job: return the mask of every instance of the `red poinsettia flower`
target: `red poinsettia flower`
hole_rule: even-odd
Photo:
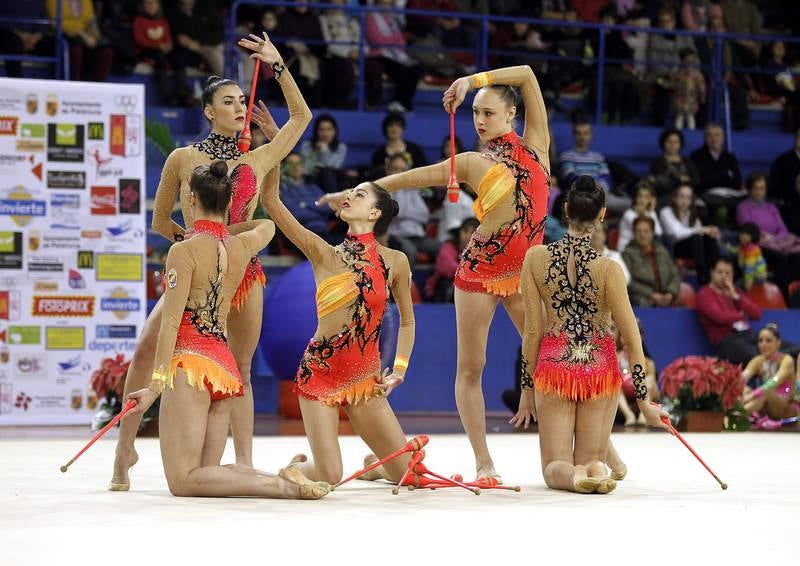
[[[100,368],[93,372],[91,379],[91,385],[97,396],[101,398],[106,396],[111,391],[121,396],[124,385],[124,381],[131,361],[125,359],[123,354],[118,354],[113,358],[106,358],[102,360]]]

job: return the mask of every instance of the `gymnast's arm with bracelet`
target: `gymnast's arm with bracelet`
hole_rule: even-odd
[[[526,146],[532,147],[549,170],[548,152],[550,141],[546,110],[540,88],[533,72],[529,66],[525,65],[479,73],[458,79],[445,91],[443,102],[447,111],[454,111],[463,101],[469,90],[493,84],[506,85],[519,87],[524,101],[526,110],[523,140]],[[447,185],[450,175],[449,159],[439,163],[380,178],[375,182],[390,192],[413,188]],[[466,152],[455,155],[457,178],[475,188],[480,180],[472,177],[481,173],[482,169],[475,166],[482,158],[478,152]],[[323,196],[320,200],[320,204],[328,204],[333,210],[338,211],[344,198],[345,190]]]

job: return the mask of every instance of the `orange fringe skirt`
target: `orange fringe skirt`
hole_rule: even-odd
[[[369,343],[363,353],[353,342],[339,350],[314,337],[309,343],[304,353],[300,368],[295,378],[294,392],[304,398],[317,401],[329,406],[343,406],[357,404],[368,400],[373,397],[382,395],[382,391],[375,386],[380,376],[380,356],[377,341]]]
[[[259,256],[253,256],[250,261],[245,271],[242,281],[238,287],[231,302],[231,306],[238,311],[242,308],[252,288],[257,284],[263,289],[266,285],[267,280]]]
[[[622,384],[622,376],[616,354],[616,347],[613,337],[609,334],[602,335],[594,334],[585,346],[571,344],[565,333],[556,335],[548,334],[541,339],[538,359],[533,379],[535,389],[545,394],[553,394],[572,401],[584,401],[600,397],[617,396]]]
[[[243,384],[236,362],[226,341],[213,336],[203,335],[191,322],[192,312],[184,311],[177,335],[175,350],[168,372],[166,385],[172,387],[178,368],[182,368],[187,376],[188,383],[199,390],[204,386],[209,392],[212,402],[232,397],[243,396]]]

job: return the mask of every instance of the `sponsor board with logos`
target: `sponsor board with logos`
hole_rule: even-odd
[[[91,84],[3,78],[0,88],[0,386],[0,424],[88,424],[100,401],[90,390],[89,376],[108,358],[130,360],[146,315],[146,292],[143,261],[146,245],[144,141],[144,91],[141,85]]]

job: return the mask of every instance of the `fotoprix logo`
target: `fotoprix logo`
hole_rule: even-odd
[[[141,308],[141,301],[137,298],[131,297],[127,290],[121,287],[116,287],[109,292],[109,296],[101,298],[101,311],[111,311],[119,320],[123,320],[128,317],[130,312],[138,312]]]
[[[136,338],[136,325],[96,325],[96,339],[117,339]]]
[[[116,188],[112,186],[91,186],[91,214],[96,215],[115,215],[117,211],[116,208]]]
[[[19,119],[18,117],[8,116],[0,116],[0,135],[16,136],[17,134]]]
[[[141,182],[137,179],[119,179],[119,212],[122,214],[139,214],[141,207]]]
[[[49,161],[58,162],[84,162],[84,126],[76,124],[48,124],[48,128],[47,157]]]
[[[32,194],[23,187],[19,186],[8,191],[6,198],[0,199],[0,215],[5,216],[10,216],[12,220],[17,226],[22,227],[27,226],[31,221],[33,217],[39,217],[46,216],[47,212],[47,206],[45,201],[34,199]]]
[[[86,189],[86,172],[80,171],[48,170],[46,183],[48,188],[53,189]]]
[[[0,269],[22,269],[23,259],[23,241],[21,232],[0,231]]]
[[[112,114],[110,118],[110,127],[109,150],[112,155],[117,155],[125,157],[136,156],[141,155],[142,147],[143,130],[140,116],[120,115]]]
[[[33,298],[33,303],[32,312],[33,316],[50,317],[90,317],[94,315],[94,308],[95,296],[34,296]]]

